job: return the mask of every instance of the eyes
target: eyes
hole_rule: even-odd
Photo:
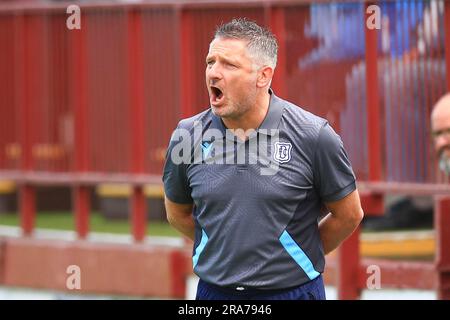
[[[234,69],[238,68],[238,66],[228,61],[222,61],[221,63],[225,68],[230,69]],[[210,68],[214,65],[216,61],[214,60],[207,60],[206,62],[207,68]]]
[[[443,128],[445,129],[434,131],[432,132],[432,136],[435,140],[436,139],[441,136],[446,137],[444,138],[450,139],[450,128]]]

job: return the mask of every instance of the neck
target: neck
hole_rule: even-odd
[[[245,132],[252,129],[255,130],[261,125],[268,112],[270,100],[270,94],[266,89],[263,94],[259,95],[257,99],[255,104],[244,114],[238,118],[233,119],[231,118],[222,118],[223,121],[227,128],[234,131],[234,130],[241,129],[243,133],[234,133],[240,138],[247,138]]]

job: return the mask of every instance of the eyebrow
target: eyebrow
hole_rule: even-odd
[[[238,62],[232,59],[225,57],[219,57],[219,59],[229,63],[236,64],[238,64]],[[207,62],[213,59],[215,57],[208,55],[205,60]]]
[[[445,128],[437,130],[432,131],[431,133],[433,137],[436,137],[442,134],[446,133],[450,133],[450,127],[446,128]]]

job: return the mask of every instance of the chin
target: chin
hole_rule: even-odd
[[[227,117],[229,114],[229,110],[224,106],[217,107],[213,106],[211,106],[211,109],[214,114],[219,117]]]

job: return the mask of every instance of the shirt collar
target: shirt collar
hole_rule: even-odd
[[[262,133],[271,136],[275,135],[276,129],[278,129],[285,106],[282,99],[281,99],[276,96],[271,88],[269,88],[270,99],[268,111],[262,123],[258,129],[257,128],[258,133]],[[226,132],[226,128],[221,118],[213,114],[212,115],[212,122],[210,128],[221,130],[223,137],[227,137]]]

